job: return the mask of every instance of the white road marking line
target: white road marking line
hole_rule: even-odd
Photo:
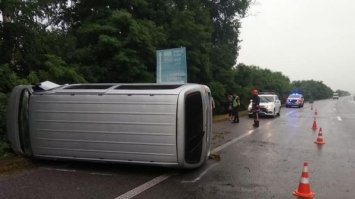
[[[211,153],[217,153],[233,144],[246,137],[252,134],[255,130],[256,129],[251,129],[253,130],[249,130],[248,132],[241,135],[225,143],[224,144],[217,147],[211,150]],[[180,181],[183,183],[194,183],[198,181],[211,169],[218,164],[213,164],[203,171],[198,177],[193,180],[189,181]],[[271,122],[267,122],[265,125],[269,124]]]
[[[181,181],[181,183],[194,183],[200,180],[203,176],[207,174],[207,172],[217,165],[217,163],[215,163],[211,165],[206,169],[197,177],[193,180],[189,181]]]
[[[107,176],[112,176],[112,174],[108,173],[92,172],[89,174],[94,175]]]
[[[122,195],[115,198],[116,199],[129,199],[156,185],[172,176],[168,175],[164,174],[164,175],[159,176],[129,191]],[[224,149],[242,139],[252,134],[255,130],[256,129],[253,129],[237,137],[222,145],[211,150],[211,153],[216,153]],[[213,164],[204,171],[196,178],[192,181],[190,182],[196,182],[201,179],[204,175],[206,175],[209,170],[213,168],[213,167],[218,164]],[[285,115],[287,115],[287,116],[296,111],[292,111]],[[262,127],[263,125],[259,126]]]
[[[233,139],[226,143],[223,143],[225,144],[219,146],[212,150],[211,149],[211,153],[216,153],[235,143],[240,140],[252,134],[255,130],[253,129],[254,130],[249,130],[248,132],[241,135]]]
[[[76,170],[66,169],[53,169],[57,171],[68,172],[76,172]]]
[[[338,121],[342,121],[342,118],[339,116],[337,116]]]
[[[116,199],[129,199],[134,197],[148,189],[162,182],[170,177],[172,175],[168,175],[164,174],[162,175],[157,177],[135,188],[115,198]]]

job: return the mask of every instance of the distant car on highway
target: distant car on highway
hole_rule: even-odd
[[[295,107],[302,108],[304,105],[304,98],[302,94],[297,93],[293,93],[289,95],[286,101],[286,105],[287,109],[289,107]]]
[[[333,99],[339,99],[339,96],[337,92],[334,92],[333,95]]]
[[[273,117],[280,116],[281,106],[281,102],[279,99],[278,95],[271,93],[267,93],[265,94],[261,93],[260,95],[259,93],[260,101],[260,110],[259,115],[262,116],[269,116]],[[248,107],[248,114],[251,119],[252,116],[252,99]]]

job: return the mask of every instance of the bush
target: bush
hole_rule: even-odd
[[[5,157],[10,156],[13,154],[9,144],[8,143],[6,136],[6,111],[7,99],[7,95],[3,93],[0,93],[0,157]]]
[[[210,89],[215,102],[216,109],[215,110],[216,113],[222,113],[226,112],[225,103],[226,105],[226,91],[223,85],[219,82],[211,82],[209,85],[209,87]]]
[[[0,140],[0,158],[3,157],[7,157],[12,156],[14,155],[10,146],[6,140],[2,138]]]

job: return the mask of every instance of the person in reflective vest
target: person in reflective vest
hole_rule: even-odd
[[[233,109],[232,108],[233,116],[233,123],[239,123],[239,113],[238,113],[240,105],[240,100],[238,95],[234,94],[233,95],[232,107]]]
[[[260,103],[260,97],[258,95],[258,91],[257,89],[253,89],[251,93],[252,93],[252,110],[253,114],[254,122],[253,126],[257,128],[258,126],[259,128],[259,119]]]
[[[227,98],[227,110],[230,122],[231,121],[232,121],[234,116],[233,115],[233,104],[232,106],[233,99],[233,95],[228,95]]]

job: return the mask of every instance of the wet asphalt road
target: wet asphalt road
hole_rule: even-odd
[[[173,199],[182,198],[278,198],[293,198],[292,193],[298,185],[304,160],[308,162],[311,188],[316,194],[315,198],[333,199],[337,198],[355,198],[355,103],[348,96],[337,100],[330,100],[316,101],[313,106],[318,110],[317,121],[318,127],[322,127],[325,143],[321,148],[314,144],[318,133],[311,130],[315,111],[310,109],[310,105],[306,104],[304,108],[282,108],[280,117],[274,118],[263,118],[260,122],[261,126],[257,129],[251,128],[252,120],[244,117],[239,124],[232,124],[228,121],[214,124],[213,148],[215,153],[220,154],[221,160],[209,160],[206,165],[199,169],[191,170],[180,170],[155,167],[108,164],[99,164],[78,162],[34,161],[37,167],[11,176],[0,177],[0,199],[43,198],[56,198],[60,199],[75,198],[95,198],[112,199],[127,196],[126,198],[169,198]]]

